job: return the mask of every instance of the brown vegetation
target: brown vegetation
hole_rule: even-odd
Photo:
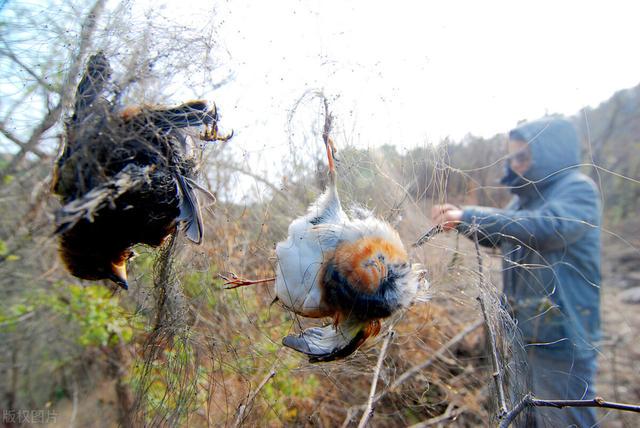
[[[229,143],[209,146],[205,151],[203,181],[219,202],[204,209],[205,241],[201,247],[190,246],[179,234],[158,251],[141,246],[130,266],[130,289],[127,293],[101,283],[81,282],[68,274],[56,254],[53,213],[59,206],[49,189],[56,147],[61,145],[60,119],[69,112],[79,68],[91,50],[100,47],[117,54],[106,23],[131,17],[122,8],[102,15],[103,1],[84,9],[84,22],[76,23],[70,49],[51,52],[48,64],[24,64],[31,78],[19,73],[11,77],[28,82],[15,107],[1,109],[0,184],[0,341],[0,408],[5,409],[45,409],[57,412],[57,425],[94,426],[356,426],[364,410],[384,335],[345,361],[314,365],[280,344],[282,336],[318,321],[297,318],[272,302],[274,294],[269,285],[225,291],[217,273],[235,271],[255,278],[273,276],[275,243],[284,238],[290,221],[302,213],[324,186],[324,166],[318,163],[322,135],[318,131],[306,140],[305,157],[292,155],[283,161],[286,174],[273,178],[247,168],[234,157]],[[477,327],[482,315],[476,298],[479,294],[473,243],[453,235],[439,236],[409,256],[429,269],[431,300],[417,302],[405,313],[385,323],[383,333],[391,326],[396,331],[380,370],[372,425],[382,427],[420,425],[484,426],[495,422],[495,395],[490,386],[491,367],[482,330]],[[640,326],[636,308],[619,302],[619,287],[636,285],[637,268],[621,269],[627,257],[639,258],[638,222],[634,218],[640,199],[640,140],[640,87],[621,92],[595,109],[587,109],[574,119],[584,139],[586,167],[601,186],[607,221],[605,225],[605,273],[603,291],[605,334],[600,361],[599,394],[616,401],[640,402],[638,359],[640,352],[634,334]],[[431,226],[426,214],[433,202],[503,205],[509,195],[497,185],[505,150],[503,134],[490,139],[470,137],[461,142],[446,142],[401,153],[392,145],[369,150],[349,147],[337,139],[343,203],[367,206],[397,227],[404,242],[410,244]],[[152,103],[162,98],[157,82],[191,70],[196,62],[206,71],[216,67],[211,59],[195,61],[191,50],[210,51],[213,36],[186,34],[184,39],[162,38],[151,19],[135,44],[128,39],[126,59],[115,55],[122,100],[143,98]],[[520,347],[502,314],[494,309],[491,320],[501,327],[498,343],[510,386],[525,394]],[[241,204],[230,197],[239,179],[265,187],[260,197]],[[500,288],[500,258],[486,253],[488,288]],[[8,124],[16,114],[35,124],[26,136],[14,134]],[[611,426],[636,426],[637,415],[603,414]],[[1,48],[4,58],[17,64],[24,54],[18,43]],[[31,109],[24,105],[27,93],[37,93],[45,109]],[[317,123],[309,123],[309,130],[320,129]]]

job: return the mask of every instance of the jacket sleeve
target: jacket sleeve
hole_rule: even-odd
[[[547,249],[559,249],[578,240],[591,228],[599,227],[600,207],[599,196],[594,184],[587,180],[577,180],[564,185],[550,196],[548,201],[538,208],[530,210],[516,210],[469,206],[463,209],[462,223],[459,229],[462,233],[469,234],[473,232],[473,223],[477,225],[480,243],[486,246],[497,246],[502,239],[512,240],[516,243],[540,250]]]
[[[462,222],[457,227],[457,231],[472,240],[475,239],[473,235],[474,228],[473,227],[474,221],[477,226],[476,230],[478,235],[478,244],[485,247],[496,248],[500,246],[503,237],[501,233],[491,232],[491,225],[485,227],[481,227],[478,215],[482,213],[483,218],[487,218],[493,215],[494,211],[505,211],[488,207],[472,206],[466,206],[464,207]],[[466,213],[472,211],[474,212],[467,217]]]

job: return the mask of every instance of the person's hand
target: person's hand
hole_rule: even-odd
[[[440,224],[445,231],[449,231],[455,229],[457,225],[461,222],[462,218],[463,211],[458,207],[454,205],[450,204],[443,204],[439,205],[434,205],[432,208],[432,219],[436,224]]]

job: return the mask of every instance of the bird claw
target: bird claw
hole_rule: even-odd
[[[225,289],[231,289],[236,287],[236,285],[240,279],[235,273],[229,272],[228,276],[221,273],[218,274],[218,278],[222,279],[224,282]]]
[[[204,125],[205,129],[204,128],[204,133],[199,134],[199,139],[203,141],[213,142],[218,141],[225,142],[229,140],[233,137],[234,134],[233,129],[230,134],[226,135],[221,135],[218,130],[217,123],[214,121],[210,128],[207,124]]]
[[[230,272],[226,275],[219,273],[218,277],[226,282],[222,285],[226,286],[224,288],[228,290],[233,289],[244,286],[252,285],[262,283],[270,282],[275,280],[275,278],[270,278],[255,280],[250,280],[239,277],[233,272]]]

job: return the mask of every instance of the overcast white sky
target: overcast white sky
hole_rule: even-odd
[[[207,2],[192,0],[168,1],[165,9],[154,3],[154,10],[199,29],[213,8],[219,48],[215,53],[223,64],[221,75],[231,71],[236,79],[206,97],[216,100],[223,114],[223,127],[237,131],[231,145],[244,154],[249,168],[257,165],[256,158],[267,155],[273,160],[291,150],[287,120],[291,107],[308,90],[322,89],[332,101],[331,107],[336,118],[334,138],[339,146],[349,143],[368,148],[391,142],[400,149],[436,142],[448,136],[457,141],[467,133],[488,137],[511,128],[521,119],[535,119],[546,113],[576,114],[582,106],[595,106],[610,97],[615,91],[640,84],[640,3],[632,1],[446,1],[234,0]],[[307,111],[296,118],[298,127],[311,126],[318,118]],[[140,1],[135,6],[150,7],[148,2]]]
[[[358,146],[374,146],[390,142],[406,147],[436,141],[448,135],[457,140],[468,133],[487,137],[507,130],[521,119],[534,119],[548,112],[575,114],[583,105],[595,106],[608,98],[617,90],[640,84],[640,8],[637,2],[531,1],[453,1],[449,2],[403,1],[286,1],[234,0],[216,4],[216,15],[221,21],[219,40],[229,53],[227,66],[235,72],[236,80],[216,92],[215,97],[223,109],[225,121],[238,130],[236,142],[249,149],[259,135],[286,142],[286,117],[296,100],[308,89],[322,88],[329,97],[338,97],[333,106],[342,135]]]
[[[223,70],[234,72],[235,80],[208,96],[216,100],[222,111],[225,126],[236,129],[235,145],[249,152],[271,147],[288,148],[287,116],[295,101],[308,90],[322,89],[331,100],[336,120],[336,143],[352,143],[362,147],[391,143],[404,148],[441,140],[448,136],[456,140],[468,133],[488,137],[511,128],[521,119],[534,119],[549,111],[575,115],[583,106],[594,106],[610,97],[615,91],[640,84],[640,3],[633,1],[453,1],[241,0],[214,1],[168,0],[164,9],[158,0],[151,7],[172,18],[200,28],[215,7],[214,23]],[[148,1],[138,1],[134,5],[150,8]]]

